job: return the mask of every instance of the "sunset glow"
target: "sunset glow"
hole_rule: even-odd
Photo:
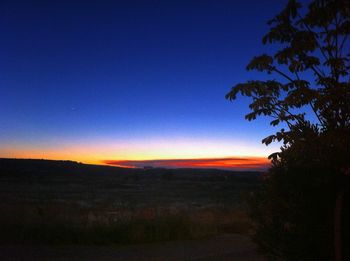
[[[207,168],[236,169],[266,169],[267,159],[266,161],[267,153],[273,153],[272,147],[268,150],[263,146],[254,146],[253,144],[236,141],[232,139],[228,142],[225,140],[215,140],[192,138],[193,139],[175,138],[167,140],[153,138],[155,139],[141,140],[125,140],[127,141],[100,140],[93,142],[84,141],[67,144],[58,141],[49,145],[41,146],[29,144],[6,144],[0,148],[0,157],[45,159],[62,160],[73,160],[85,163],[116,165],[126,167],[142,167],[146,165],[155,167],[184,168],[190,167]]]
[[[254,157],[250,157],[240,158],[232,157],[230,158],[214,158],[192,159],[183,159],[161,160],[128,161],[108,160],[103,162],[109,165],[113,165],[123,167],[140,168],[144,167],[163,168],[203,168],[205,169],[210,168],[230,170],[266,170],[269,166],[269,161],[265,158]]]

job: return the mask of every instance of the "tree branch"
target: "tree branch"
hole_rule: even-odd
[[[291,82],[294,82],[294,80],[286,74],[281,71],[275,67],[273,66],[270,67],[271,71],[275,71],[276,72],[287,79]]]

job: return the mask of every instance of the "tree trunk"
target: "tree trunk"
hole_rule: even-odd
[[[342,261],[343,259],[342,254],[342,214],[343,206],[344,194],[344,190],[340,190],[337,194],[335,203],[334,214],[334,239],[335,261]]]

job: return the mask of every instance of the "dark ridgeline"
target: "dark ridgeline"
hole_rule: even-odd
[[[79,162],[66,160],[55,160],[33,159],[22,159],[0,158],[0,170],[2,174],[10,173],[17,174],[21,173],[34,174],[42,174],[46,173],[63,175],[75,173],[75,175],[84,173],[85,174],[136,174],[146,174],[150,175],[155,174],[171,173],[173,174],[184,175],[188,177],[195,177],[200,174],[200,178],[207,177],[218,177],[233,176],[238,179],[242,178],[243,180],[254,179],[263,173],[260,171],[232,171],[216,169],[192,168],[173,168],[171,169],[146,166],[143,168],[127,168],[112,166],[101,165],[85,164]]]

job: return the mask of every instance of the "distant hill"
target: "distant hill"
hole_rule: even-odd
[[[76,173],[87,172],[101,172],[105,173],[108,172],[112,172],[117,173],[125,171],[125,169],[117,167],[109,166],[97,165],[93,165],[85,164],[73,161],[63,160],[55,160],[33,159],[20,159],[4,158],[0,158],[0,171],[5,172],[38,172],[42,173],[47,172],[53,173],[66,172],[72,172]]]

